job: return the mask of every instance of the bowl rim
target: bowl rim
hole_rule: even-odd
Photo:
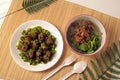
[[[65,38],[65,42],[67,43],[67,47],[68,45],[72,51],[80,55],[87,56],[92,56],[99,52],[100,50],[101,52],[101,49],[105,46],[106,40],[106,32],[105,28],[103,24],[99,19],[94,16],[86,14],[79,14],[81,15],[77,15],[71,18],[66,25],[65,32],[65,36],[64,34]],[[72,48],[68,42],[67,37],[67,31],[69,27],[69,26],[71,23],[72,22],[75,20],[77,20],[78,17],[83,17],[81,16],[85,17],[83,16],[88,17],[90,17],[95,19],[101,24],[103,29],[105,33],[104,36],[104,40],[102,45],[94,52],[90,54],[83,54],[79,52],[78,52]]]

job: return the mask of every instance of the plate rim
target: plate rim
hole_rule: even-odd
[[[10,53],[16,64],[17,63],[18,65],[24,69],[29,71],[43,71],[49,69],[54,66],[60,59],[62,55],[63,52],[63,47],[65,46],[63,45],[63,38],[61,32],[59,31],[58,28],[53,25],[53,24],[51,24],[50,22],[44,20],[29,20],[29,21],[27,21],[21,24],[14,31],[12,34],[11,38],[10,38],[10,45],[9,46],[10,46]],[[26,25],[26,24],[30,24],[31,22],[40,22],[40,23],[42,22],[42,23],[46,23],[45,25],[47,24],[49,24],[50,27],[52,27],[52,28],[56,29],[57,32],[60,36],[59,37],[62,41],[59,41],[61,46],[62,45],[61,47],[62,48],[60,53],[59,58],[56,59],[55,62],[50,67],[47,67],[48,68],[40,69],[38,70],[38,69],[33,69],[34,67],[31,69],[24,66],[24,65],[19,63],[19,61],[16,61],[17,60],[16,58],[15,55],[14,55],[15,53],[13,53],[13,51],[12,51],[12,41],[13,41],[13,39],[18,30],[20,30],[24,25]],[[39,24],[34,25],[33,27],[37,25],[41,26],[44,29],[44,27]],[[28,28],[32,27],[32,26],[27,26],[25,28],[27,29]],[[56,32],[54,32],[52,29],[53,32],[52,35],[55,35]],[[29,66],[33,66],[33,65],[29,65]],[[22,32],[24,29],[21,30]],[[50,30],[46,29],[47,30],[50,31]],[[48,63],[53,61],[50,61]],[[41,64],[38,64],[38,65],[41,65]],[[20,33],[20,34],[22,34]],[[53,33],[55,33],[53,34]],[[15,46],[17,46],[15,45]],[[55,53],[55,54],[57,54]],[[21,60],[23,60],[21,59]],[[27,64],[27,63],[25,62]],[[47,65],[45,64],[45,65]],[[50,32],[51,33],[51,32]],[[20,36],[21,36],[21,35]],[[15,43],[16,44],[16,43]],[[18,53],[17,53],[18,54]],[[21,57],[20,57],[21,58]],[[37,66],[36,67],[37,67]]]

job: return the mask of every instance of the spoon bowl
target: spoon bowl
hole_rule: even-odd
[[[58,80],[65,80],[70,76],[75,73],[81,73],[86,69],[87,65],[88,64],[84,61],[80,61],[76,63],[75,64],[72,71],[68,73],[60,79]]]
[[[81,73],[86,69],[87,65],[88,64],[84,61],[80,61],[78,62],[74,65],[73,72],[76,73]]]

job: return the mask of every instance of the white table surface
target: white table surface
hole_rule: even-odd
[[[80,5],[93,9],[98,11],[109,15],[120,19],[120,0],[65,0],[67,1],[75,3],[79,5]]]

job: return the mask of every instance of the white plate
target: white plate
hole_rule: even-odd
[[[30,71],[41,71],[46,70],[50,68],[57,63],[57,62],[60,58],[62,54],[63,48],[63,40],[61,35],[59,31],[55,26],[48,22],[41,20],[33,20],[29,21],[19,26],[13,34],[10,42],[10,48],[11,54],[16,63],[23,68]],[[17,50],[16,45],[21,35],[21,32],[29,27],[37,26],[38,25],[42,27],[42,28],[47,30],[51,32],[50,33],[56,37],[56,42],[57,46],[56,48],[56,52],[53,57],[51,61],[50,61],[46,64],[31,65],[27,62],[24,62],[18,54],[19,51]]]

